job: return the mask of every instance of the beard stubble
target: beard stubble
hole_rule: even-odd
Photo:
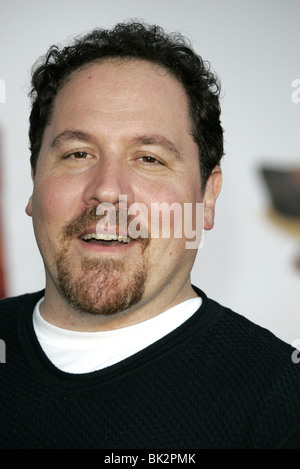
[[[141,255],[139,260],[128,264],[121,260],[113,258],[86,257],[81,260],[80,268],[76,272],[72,263],[71,254],[69,246],[71,240],[75,238],[89,226],[98,222],[101,216],[97,216],[95,208],[84,212],[80,217],[68,224],[64,229],[61,236],[62,246],[57,256],[56,262],[58,286],[63,295],[71,306],[78,312],[96,315],[103,315],[107,316],[128,310],[140,302],[143,296],[147,274],[147,262],[145,257]],[[140,243],[142,254],[149,243],[149,238],[141,238],[136,241]]]

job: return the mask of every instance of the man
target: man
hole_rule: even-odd
[[[300,391],[300,368],[292,361],[292,349],[268,332],[206,297],[199,289],[191,285],[190,275],[197,249],[187,247],[188,235],[175,236],[175,229],[185,224],[183,219],[176,222],[171,207],[190,208],[188,222],[195,228],[198,210],[203,206],[203,229],[213,228],[215,203],[221,187],[220,161],[223,154],[223,134],[220,122],[219,84],[207,66],[181,36],[166,35],[159,27],[130,22],[117,25],[112,31],[96,30],[61,50],[54,46],[34,70],[32,82],[32,110],[30,118],[30,134],[33,193],[26,208],[27,215],[32,216],[36,238],[45,266],[45,291],[4,300],[0,304],[1,337],[6,343],[6,364],[1,365],[1,417],[0,446],[18,448],[146,448],[166,449],[298,447],[299,443]],[[152,211],[163,202],[169,208],[170,236],[153,235]]]

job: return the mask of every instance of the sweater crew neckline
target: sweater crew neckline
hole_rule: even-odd
[[[202,301],[200,307],[193,315],[177,328],[155,342],[131,356],[117,363],[100,370],[80,374],[68,373],[57,368],[49,359],[43,350],[36,335],[33,324],[33,312],[37,302],[44,296],[44,291],[28,295],[23,303],[18,320],[18,331],[23,352],[33,368],[35,374],[43,375],[47,382],[59,387],[67,389],[81,389],[93,385],[100,385],[110,379],[113,379],[129,372],[139,366],[152,360],[157,360],[161,354],[168,353],[170,349],[195,333],[200,334],[212,323],[219,319],[221,313],[218,308],[214,314],[208,306],[209,300],[203,291],[193,286],[193,288]]]
[[[57,368],[68,373],[83,374],[106,368],[130,357],[161,339],[181,325],[199,309],[202,300],[199,296],[180,303],[157,315],[142,322],[125,327],[106,331],[87,332],[64,329],[51,324],[42,317],[39,307],[43,298],[35,305],[33,316],[33,322],[36,335],[46,355]]]

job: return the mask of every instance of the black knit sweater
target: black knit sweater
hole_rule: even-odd
[[[293,349],[266,330],[208,298],[197,289],[203,300],[202,306],[192,317],[172,333],[131,357],[115,365],[96,372],[80,375],[69,374],[58,370],[47,358],[41,348],[35,335],[32,323],[33,308],[43,292],[2,300],[0,304],[0,338],[6,343],[6,363],[0,364],[0,448],[71,448],[146,449],[257,448],[300,448],[300,366],[292,361]]]

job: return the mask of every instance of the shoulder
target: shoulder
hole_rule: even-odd
[[[26,324],[30,324],[30,318],[32,318],[32,314],[35,306],[38,301],[43,295],[45,291],[40,291],[40,292],[25,294],[0,300],[0,338],[7,348],[10,357],[8,362],[10,363],[12,367],[16,366],[16,363],[21,363],[21,358],[24,354],[22,350],[24,345],[20,339],[20,334],[21,330],[26,329]],[[10,368],[8,365],[4,368],[7,372]],[[24,322],[23,326],[20,325]]]
[[[242,315],[231,310],[208,298],[207,306],[215,315],[218,311],[219,319],[210,329],[211,333],[210,339],[214,342],[214,348],[218,350],[218,366],[226,376],[226,380],[231,383],[232,390],[236,389],[236,396],[242,397],[249,402],[248,429],[248,441],[251,441],[251,447],[278,448],[300,447],[300,435],[299,431],[300,419],[300,352],[265,328],[254,323]]]
[[[38,301],[44,294],[44,290],[38,292],[32,293],[23,294],[18,296],[12,297],[8,297],[0,300],[0,319],[1,331],[10,327],[12,327],[12,322],[16,321],[20,313],[25,313],[31,315],[35,306]]]
[[[253,354],[258,353],[267,358],[270,353],[270,357],[274,358],[274,349],[278,352],[279,355],[288,353],[289,357],[293,349],[292,346],[282,340],[269,330],[262,326],[253,322],[240,312],[236,312],[228,307],[224,306],[209,298],[206,298],[206,307],[212,315],[219,318],[215,325],[218,331],[218,334],[224,345],[230,341],[231,347],[238,346],[240,350],[248,350],[248,355],[252,352]]]
[[[0,300],[0,313],[3,313],[7,311],[10,311],[18,309],[24,305],[29,305],[34,304],[43,296],[44,292],[44,290],[41,291],[32,293],[28,293],[17,296],[12,297],[8,297]]]
[[[205,343],[218,362],[237,380],[243,375],[252,376],[257,385],[261,387],[264,393],[277,386],[283,388],[287,385],[291,390],[292,386],[298,392],[300,403],[300,353],[293,347],[279,338],[269,330],[253,322],[241,314],[234,311],[203,295],[204,314],[211,319],[205,333]]]

